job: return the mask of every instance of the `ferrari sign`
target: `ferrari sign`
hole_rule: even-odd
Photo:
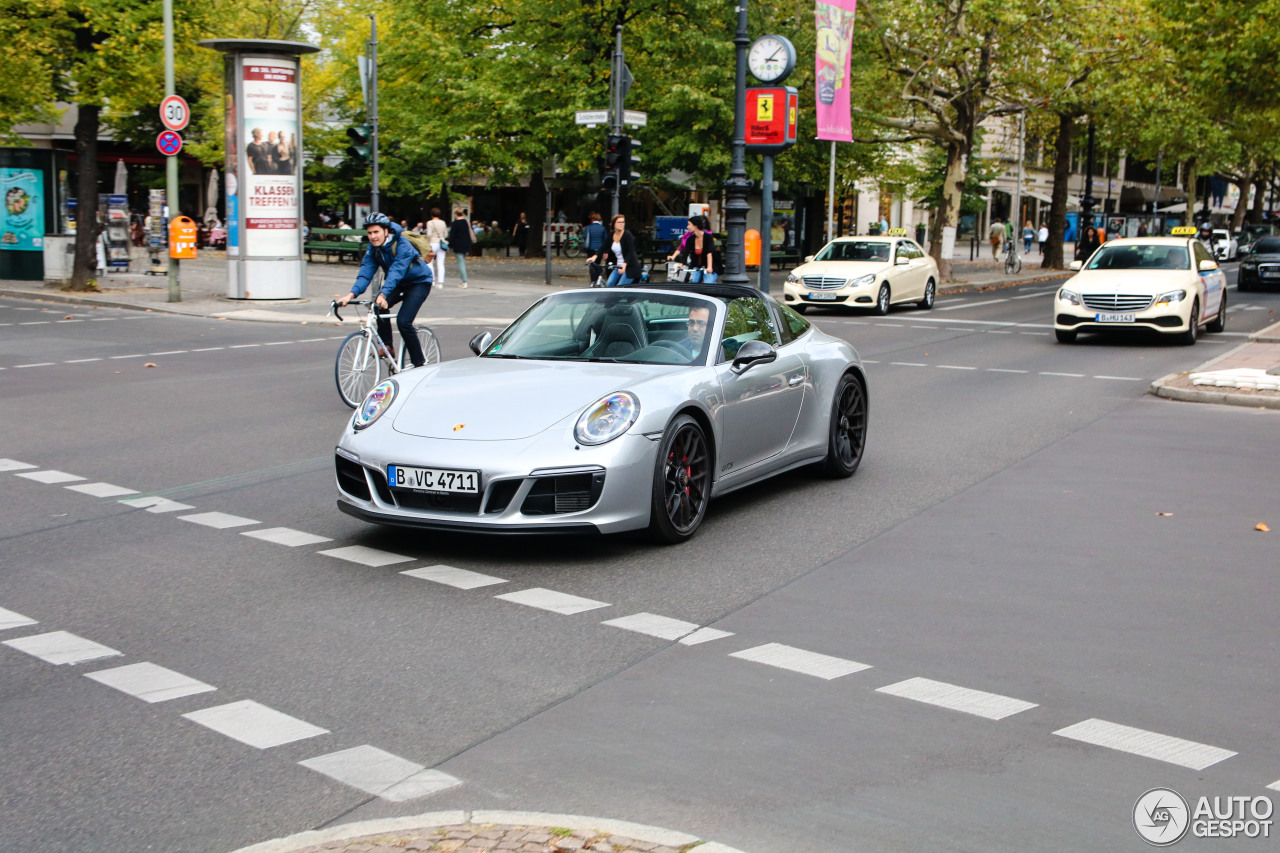
[[[797,90],[792,87],[757,87],[746,89],[746,124],[745,141],[749,150],[765,153],[773,153],[784,150],[797,142],[798,100]]]

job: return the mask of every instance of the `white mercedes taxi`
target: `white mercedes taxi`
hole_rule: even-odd
[[[811,305],[839,305],[870,308],[878,315],[887,314],[893,304],[912,303],[923,309],[933,308],[940,277],[936,263],[913,240],[899,235],[907,233],[902,229],[894,229],[889,236],[837,238],[789,274],[784,289],[784,303],[802,314]]]
[[[1104,243],[1086,262],[1075,261],[1069,266],[1078,272],[1057,292],[1054,303],[1054,327],[1058,342],[1073,343],[1080,331],[1093,332],[1123,329],[1145,329],[1176,337],[1181,344],[1195,344],[1202,324],[1211,333],[1225,330],[1227,302],[1227,278],[1202,242],[1195,238],[1195,227],[1178,227],[1167,237],[1119,238]]]

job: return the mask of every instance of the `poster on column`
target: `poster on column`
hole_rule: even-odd
[[[850,85],[851,59],[851,45],[857,0],[818,0],[815,4],[816,32],[815,69],[817,139],[833,141],[852,141]]]
[[[240,193],[238,201],[244,208],[245,233],[239,236],[247,256],[297,257],[300,250],[300,196],[298,136],[298,63],[292,59],[244,57],[243,61],[242,162],[245,167],[238,182]]]
[[[43,250],[44,225],[43,170],[20,168],[0,168],[0,188],[4,196],[4,206],[0,214],[0,250],[39,251]]]

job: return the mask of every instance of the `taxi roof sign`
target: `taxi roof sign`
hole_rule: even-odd
[[[892,228],[887,231],[888,236],[905,236],[908,234],[908,230],[905,228]]]
[[[1179,226],[1171,229],[1170,234],[1173,236],[1195,236],[1198,232],[1198,228],[1194,226]]]

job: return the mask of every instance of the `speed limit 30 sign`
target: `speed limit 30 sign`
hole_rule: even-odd
[[[177,132],[183,130],[189,124],[190,112],[188,104],[180,95],[169,95],[162,100],[159,110],[162,123],[166,129]]]

